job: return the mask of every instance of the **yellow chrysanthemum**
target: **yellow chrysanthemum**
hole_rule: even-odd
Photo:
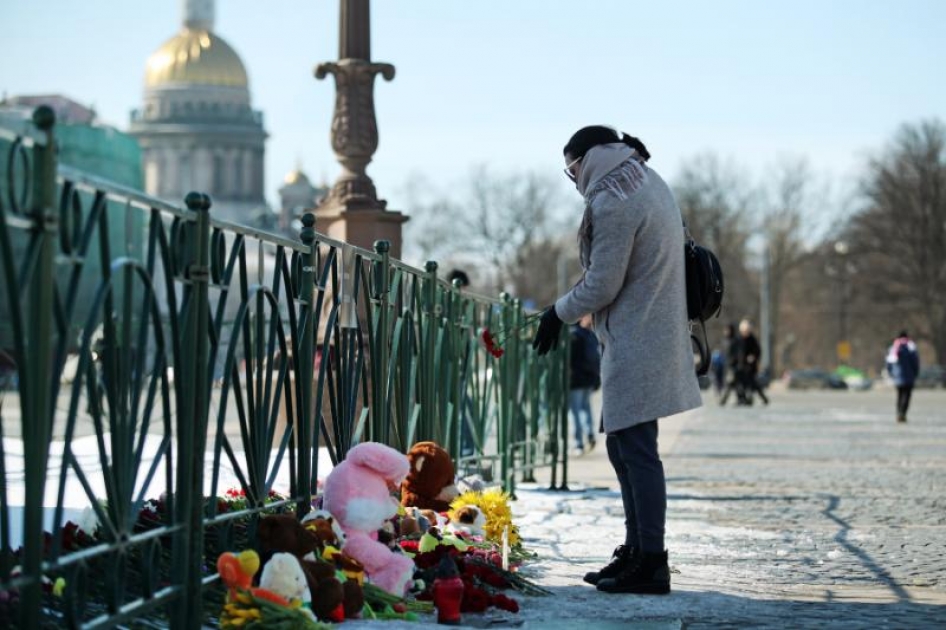
[[[484,532],[487,539],[498,544],[501,543],[504,529],[508,528],[509,536],[509,545],[514,548],[519,542],[518,530],[512,522],[512,515],[509,503],[510,498],[508,494],[499,487],[487,489],[483,491],[468,491],[462,494],[451,503],[450,517],[454,519],[455,511],[467,505],[474,505],[482,511],[486,520]]]

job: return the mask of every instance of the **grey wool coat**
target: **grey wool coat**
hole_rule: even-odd
[[[645,422],[699,407],[701,400],[688,331],[685,283],[684,236],[681,214],[669,188],[659,175],[644,165],[644,184],[622,200],[610,191],[599,192],[591,201],[591,236],[583,262],[584,272],[582,279],[555,303],[556,312],[564,322],[571,323],[588,313],[593,314],[595,332],[601,345],[602,419],[604,432],[611,433]]]

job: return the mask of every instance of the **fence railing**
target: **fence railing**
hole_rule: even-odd
[[[272,511],[309,511],[322,472],[343,458],[351,445],[372,439],[405,451],[416,441],[430,439],[447,446],[462,473],[486,472],[513,492],[516,478],[530,479],[534,467],[551,466],[552,487],[566,486],[567,344],[542,359],[528,348],[529,326],[510,338],[501,359],[492,358],[479,341],[482,328],[511,330],[525,320],[522,305],[507,296],[495,300],[467,293],[439,278],[435,262],[420,271],[391,258],[385,241],[369,251],[316,234],[314,215],[305,215],[298,241],[213,219],[208,196],[192,192],[181,208],[56,163],[53,111],[43,106],[34,113],[34,132],[0,130],[0,431],[0,627],[113,627],[129,622],[186,629],[213,622],[220,595],[213,566],[219,552],[253,546],[258,515]]]

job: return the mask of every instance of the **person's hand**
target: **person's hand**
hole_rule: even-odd
[[[556,344],[563,323],[555,311],[554,305],[547,308],[542,314],[540,320],[538,329],[532,343],[533,348],[537,351],[538,355],[545,355]]]

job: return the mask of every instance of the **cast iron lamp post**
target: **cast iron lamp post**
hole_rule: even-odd
[[[343,169],[321,207],[327,211],[342,212],[353,210],[383,210],[386,202],[378,199],[374,184],[366,172],[366,168],[378,146],[378,133],[373,98],[373,85],[376,74],[381,74],[388,82],[394,78],[396,68],[390,63],[373,63],[370,59],[370,15],[369,0],[340,0],[340,23],[339,61],[319,64],[315,70],[315,78],[323,79],[330,74],[335,75],[336,97],[331,130],[332,147]]]
[[[836,267],[830,264],[826,269],[827,275],[836,277],[838,282],[838,340],[836,348],[837,357],[839,364],[846,364],[850,362],[851,348],[848,338],[847,309],[849,278],[854,271],[852,263],[847,259],[850,249],[846,241],[840,240],[835,242],[833,247],[836,258]]]
[[[336,96],[331,128],[331,144],[342,170],[327,196],[315,210],[317,232],[365,249],[372,249],[378,242],[387,241],[391,258],[400,258],[402,237],[401,226],[408,218],[402,213],[386,209],[386,201],[378,199],[374,184],[365,171],[378,145],[378,133],[373,98],[374,77],[379,73],[387,80],[394,79],[395,67],[387,63],[373,63],[370,59],[370,29],[369,0],[340,0],[340,36],[338,61],[319,64],[315,70],[316,79],[322,79],[331,74],[335,77]]]

